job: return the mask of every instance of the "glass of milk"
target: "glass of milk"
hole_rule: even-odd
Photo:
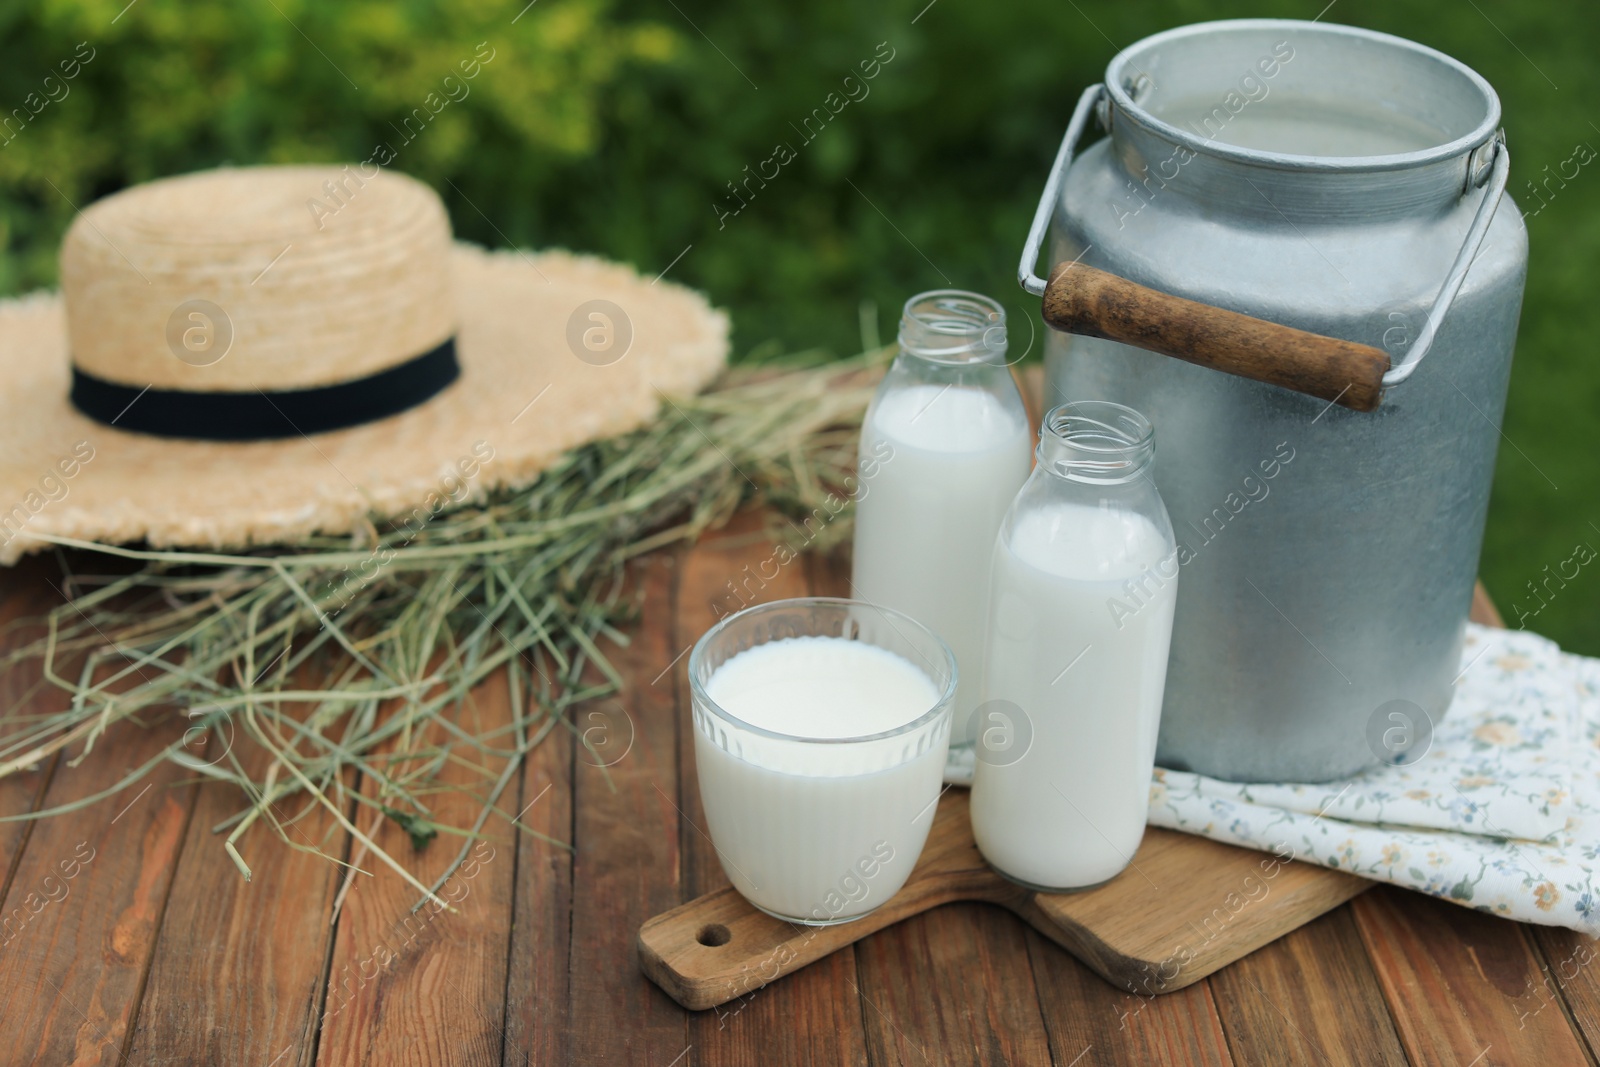
[[[1047,891],[1083,889],[1108,881],[1128,865],[1143,838],[1180,563],[1167,511],[1150,476],[1155,434],[1147,418],[1122,405],[1088,400],[1056,407],[1043,420],[1035,468],[1004,519],[994,546],[984,691],[970,810],[976,844],[993,867],[1016,882]]]
[[[956,657],[962,678],[955,699],[948,780],[969,784],[972,772],[972,722],[978,704],[991,550],[1003,516],[1029,472],[1034,441],[1022,399],[1006,363],[1005,309],[988,297],[955,289],[922,293],[905,304],[899,331],[899,352],[865,415],[860,442],[852,583],[854,597],[909,614],[946,640]]]
[[[800,598],[759,605],[725,618],[698,640],[689,659],[699,788],[711,839],[731,884],[754,906],[778,918],[801,924],[830,925],[861,917],[887,901],[904,884],[924,845],[940,794],[957,679],[956,661],[942,640],[919,622],[894,610],[846,599]]]

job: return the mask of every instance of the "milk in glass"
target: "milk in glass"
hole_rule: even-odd
[[[874,910],[900,889],[915,864],[934,818],[946,757],[954,665],[947,649],[915,620],[862,603],[822,599],[766,604],[735,616],[702,639],[689,666],[695,685],[695,759],[707,827],[721,864],[734,887],[757,907],[781,918],[817,925],[846,921]]]

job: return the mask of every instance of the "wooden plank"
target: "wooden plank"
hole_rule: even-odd
[[[516,845],[508,820],[491,816],[462,867],[439,892],[455,911],[427,904],[413,914],[420,892],[370,854],[352,853],[352,860],[373,874],[356,877],[342,905],[329,974],[317,1061],[327,1065],[379,1063],[499,1065],[504,1043],[504,1012]],[[473,767],[450,761],[437,774],[442,783],[470,787],[472,794],[448,789],[427,796],[438,824],[469,828],[506,761],[460,745],[455,753]],[[459,853],[461,838],[444,832],[418,852],[396,820],[380,817],[369,835],[421,881],[430,886]],[[474,733],[500,727],[511,720],[506,676],[502,671],[477,687],[463,712],[463,728]],[[362,804],[353,819],[365,833],[374,824],[373,810]],[[509,818],[517,812],[515,791],[508,790],[497,806]],[[448,735],[435,725],[430,739],[441,743]],[[362,789],[376,796],[376,783],[364,782]]]
[[[1515,923],[1393,887],[1382,886],[1352,902],[1353,914],[1409,1059],[1416,1065],[1587,1064],[1584,1047],[1559,1011],[1528,1014],[1519,999],[1542,979],[1539,964],[1524,929]]]
[[[19,771],[0,780],[0,816],[12,816],[34,811],[42,803],[46,789],[57,766],[57,757],[53,754],[30,770]],[[22,857],[37,824],[33,819],[0,823],[0,900],[4,900],[13,882]],[[0,700],[7,700],[6,690],[12,689],[8,676],[0,681]],[[6,927],[0,926],[0,952],[11,937]]]
[[[692,1016],[689,1023],[696,1064],[805,1064],[820,1067],[867,1062],[867,1044],[858,1000],[855,951],[847,946],[785,983],[781,991],[751,989],[715,1011]],[[675,613],[674,653],[689,646],[721,617],[755,604],[812,592],[805,558],[779,549],[765,534],[765,512],[748,511],[736,516],[725,530],[698,543],[686,554]],[[695,769],[685,654],[668,677],[679,693],[682,832],[685,899],[730,886],[707,836]]]
[[[1341,908],[1274,942],[1211,977],[1211,989],[1235,1058],[1241,1063],[1302,1063],[1407,1064],[1407,1060],[1384,1001],[1382,990],[1348,908]]]
[[[619,699],[598,700],[577,715],[578,724],[596,743],[593,751],[578,747],[573,767],[575,844],[569,999],[566,1004],[571,1062],[648,1064],[658,1067],[688,1062],[689,1039],[685,1014],[637,971],[634,937],[642,921],[677,902],[680,892],[681,862],[677,775],[676,707],[671,684],[652,684],[679,651],[671,643],[677,559],[653,554],[631,567],[631,585],[641,596],[641,619],[630,631],[632,644],[610,656],[628,684]]]
[[[208,781],[202,784],[167,904],[169,917],[155,951],[127,1058],[128,1064],[239,1063],[260,1059],[281,1067],[311,1063],[332,939],[331,908],[343,871],[330,857],[347,858],[347,836],[331,813],[318,804],[296,821],[310,800],[299,795],[273,809],[299,848],[289,848],[261,818],[236,845],[253,872],[247,882],[223,852],[224,836],[211,829],[246,805],[244,794],[231,783]],[[224,725],[203,751],[212,764],[233,755],[258,781],[271,763],[266,750],[235,735]]]
[[[1050,1062],[1049,1043],[1028,952],[1025,927],[1014,917],[984,905],[954,904],[914,917],[868,938],[857,945],[858,970],[871,1058],[873,1063],[938,1064],[1030,1064]]]
[[[1600,965],[1600,940],[1574,931],[1551,927],[1530,927],[1528,931],[1540,956],[1540,975],[1514,998],[1519,1021],[1525,1025],[1528,1020],[1544,1014],[1564,1013],[1568,1021],[1584,1040],[1592,1059],[1600,1048]]]
[[[110,828],[116,832],[105,837],[119,839],[125,845],[120,852],[115,851],[116,840],[83,838],[97,851],[94,859],[85,865],[79,864],[77,876],[65,882],[69,893],[62,901],[49,903],[20,930],[14,943],[0,948],[0,999],[6,1005],[7,1037],[12,1039],[11,1048],[19,1050],[21,1056],[41,1062],[110,1062],[117,1057],[104,1051],[127,1043],[132,1057],[156,1059],[155,1046],[144,1048],[147,1030],[169,1010],[164,1005],[177,1003],[171,999],[183,991],[175,984],[168,984],[168,975],[162,970],[164,957],[180,958],[184,952],[194,952],[198,943],[203,949],[206,926],[197,919],[192,923],[177,924],[177,917],[185,911],[179,904],[180,884],[173,884],[171,900],[162,904],[166,878],[176,856],[182,859],[176,864],[180,879],[191,865],[191,845],[201,845],[203,851],[214,849],[216,842],[206,833],[212,820],[208,817],[197,819],[183,833],[183,817],[186,803],[194,798],[188,789],[173,790],[163,785],[140,797]],[[573,1036],[579,1039],[574,1045],[566,1042],[567,1035],[551,1005],[562,1003],[575,1005],[580,995],[578,989],[583,983],[585,966],[594,973],[586,976],[591,985],[610,982],[621,1000],[628,1001],[625,985],[646,986],[630,968],[617,962],[628,958],[625,944],[619,951],[614,945],[609,955],[596,948],[577,950],[572,961],[572,991],[567,990],[566,952],[563,947],[568,907],[560,898],[560,886],[566,884],[569,895],[571,891],[571,867],[566,852],[543,843],[528,845],[533,839],[523,836],[517,847],[517,871],[542,872],[548,875],[544,889],[518,888],[515,933],[519,947],[512,958],[525,967],[514,969],[506,979],[508,1029],[502,1038],[506,1059],[524,1059],[528,1062],[565,1062],[575,1058],[589,1060],[591,1052],[616,1048],[622,1050],[622,1054],[642,1062],[671,1063],[674,1055],[687,1051],[688,1040],[679,1042],[675,1049],[663,1042],[659,1051],[654,1047],[630,1041],[625,1031],[634,1027],[634,1018],[626,1014],[613,1017],[610,1022],[612,1033],[593,1036],[602,1020],[600,1011],[574,1012],[574,1027],[580,1018],[593,1039],[584,1039],[584,1033],[575,1029]],[[1225,1047],[1218,1057],[1211,1043],[1217,1036],[1207,1019],[1215,1021],[1216,1011],[1204,984],[1147,1001],[1113,990],[1053,946],[1028,931],[1026,937],[1035,977],[1051,1042],[1051,1051],[1059,1063],[1071,1063],[1093,1043],[1095,1051],[1084,1056],[1081,1062],[1227,1062]],[[822,1042],[808,1049],[795,1035],[798,1029],[825,1028],[846,1029],[864,1041],[862,1022],[853,996],[846,996],[844,990],[853,990],[856,966],[853,958],[848,968],[840,968],[839,974],[824,978],[821,963],[811,970],[824,994],[822,1003],[809,1007],[802,1014],[797,1010],[799,1003],[789,994],[795,985],[806,978],[806,972],[784,983],[780,1000],[777,989],[752,1002],[748,1009],[720,1026],[715,1016],[700,1016],[706,1023],[692,1053],[678,1061],[683,1063],[722,1059],[738,1060],[739,1054],[748,1056],[750,1049],[767,1049],[768,1057],[759,1062],[775,1062],[770,1051],[775,1047],[782,1047],[798,1061],[805,1062],[808,1056],[812,1062],[862,1062],[851,1042]],[[525,818],[530,824],[557,837],[566,837],[565,828],[573,822],[570,792],[561,782],[561,774],[565,772],[569,785],[575,776],[598,774],[586,753],[583,766],[573,766],[570,761],[571,748],[562,749],[565,739],[553,735],[536,755],[546,757],[550,762],[541,770],[530,764],[522,790],[522,803],[527,803],[549,784],[554,786],[539,804],[551,804],[547,822],[540,822],[540,809],[537,805]],[[120,810],[124,799],[133,800],[134,789],[124,798],[114,798],[89,810],[41,824],[41,832],[30,847],[11,854],[16,873],[12,880],[15,893],[8,893],[2,898],[8,911],[18,903],[26,904],[27,898],[16,896],[28,890],[34,866],[41,862],[49,869],[52,861],[37,850],[43,841],[68,840],[71,832],[65,828],[86,814],[99,813],[101,822],[106,822]],[[101,760],[111,748],[111,738],[102,743],[101,750],[79,769],[62,771],[63,781],[52,783],[46,803],[53,804],[61,802],[61,798],[91,792],[114,778],[123,767],[132,765],[138,761],[138,750],[127,747],[127,742],[117,737],[116,758],[109,759],[106,768],[98,769]],[[1478,990],[1480,997],[1492,996],[1510,1000],[1509,1014],[1513,1028],[1519,1021],[1526,1027],[1544,1027],[1546,1020],[1557,1016],[1560,1005],[1550,999],[1548,984],[1544,995],[1539,993],[1542,974],[1547,981],[1550,976],[1535,965],[1517,995],[1502,996],[1498,990]],[[460,1033],[453,1028],[463,1015],[471,1015],[470,1006],[454,1003],[454,1015],[447,989],[442,996],[437,989],[417,993],[415,999],[408,993],[396,991],[392,994],[399,1000],[416,999],[421,1005],[431,1005],[425,1025],[435,1034],[442,1032],[451,1040],[449,1062],[458,1062]],[[923,917],[922,922],[946,915],[960,928],[955,937],[979,938],[982,943],[975,947],[982,952],[987,945],[994,956],[994,965],[1015,970],[1018,958],[1011,948],[994,948],[1006,940],[1004,929],[979,934],[960,915],[968,906],[955,906]],[[1581,984],[1593,979],[1586,967],[1580,967],[1576,975],[1557,981],[1558,989],[1585,1028],[1592,1028],[1600,1018],[1600,1004],[1596,1004],[1594,990]],[[627,881],[627,872],[621,868],[649,852],[657,858],[648,861],[659,867],[659,856],[650,849],[638,850],[640,834],[620,833],[616,835],[631,841],[636,852],[612,849],[612,856],[598,856],[588,871],[605,873],[602,881],[613,884]],[[154,936],[154,925],[163,907],[169,910],[168,919],[162,926],[161,948],[155,952],[156,965],[151,968],[149,994],[139,1012],[138,1030],[130,1037],[125,1030],[131,1014],[131,998],[137,995],[139,974],[151,954],[150,942]],[[960,1063],[984,1056],[983,1045],[987,1034],[1012,1024],[1002,1017],[994,1016],[978,1021],[961,1023],[954,1028],[958,1041],[970,1039],[976,1052],[962,1059],[962,1049],[951,1053]],[[881,1016],[873,1035],[873,1050],[891,1058],[897,1052],[908,1062],[921,1062],[910,1043],[890,1037],[892,1024],[902,1012],[897,1006],[886,1014],[893,1022],[884,1022]],[[649,998],[642,998],[649,1007],[638,1016],[654,1023],[654,1031],[659,1034],[683,1033],[681,1021],[674,1029],[673,1021],[682,1019],[670,1005],[659,1011],[665,1000],[655,990],[646,988],[642,990]],[[703,866],[707,856],[690,857],[687,836],[696,832],[684,824],[677,827],[678,844],[673,847],[682,847],[685,879],[702,879],[707,885],[714,874],[720,878],[720,871]],[[1546,962],[1568,960],[1576,949],[1566,946],[1565,932],[1540,929],[1528,935],[1545,947]],[[88,996],[72,998],[88,1012],[87,1017],[74,1015],[73,1010],[61,1001],[62,997],[43,984],[42,979],[61,980],[63,963],[66,976],[77,984],[62,989],[69,996],[83,988],[91,990]],[[1258,1034],[1271,1025],[1272,1019],[1256,1020],[1256,1024],[1242,1025],[1241,1020],[1229,1019],[1230,1032],[1246,1033],[1258,1042],[1241,1044],[1238,1048],[1251,1050],[1273,1047],[1259,1043]],[[577,907],[571,910],[575,930],[581,925],[585,931],[594,931],[607,905],[604,900],[584,907],[585,915],[580,925]],[[199,986],[190,990],[190,998],[212,1001],[218,1005],[217,1017],[224,1028],[237,1026],[232,1013],[222,1014],[229,1004],[221,998],[201,991],[209,987]],[[60,922],[62,913],[69,908],[77,908],[86,915],[102,917],[99,923],[78,920],[78,928],[57,931],[52,925]],[[927,935],[932,943],[922,947],[912,946],[909,952],[921,961],[940,951],[950,939],[943,933]],[[645,875],[632,887],[642,896],[648,896],[652,889],[664,884],[671,888],[672,875],[669,871],[663,884],[658,875]],[[1529,1062],[1568,1062],[1562,1058],[1572,1047],[1551,1044],[1533,1053],[1548,1058]],[[647,673],[652,677],[658,672],[659,666],[680,650],[674,643],[668,652],[664,647],[655,650],[665,655],[640,669],[640,677]],[[968,996],[956,1004],[940,1008],[940,1026],[946,1025],[942,1020],[943,1014],[975,1011],[970,999],[971,989],[963,989]],[[590,838],[596,842],[598,851],[606,851],[600,845],[601,829],[616,822],[601,818],[589,821]],[[698,818],[698,799],[691,778],[678,788],[677,796],[694,799],[694,813]],[[1319,974],[1320,957],[1310,957],[1297,963],[1304,974]],[[420,1050],[391,1049],[407,1060],[431,1054],[432,1050],[425,1044]],[[994,909],[981,909],[980,913],[1016,929],[1014,921]],[[1010,1054],[1022,1057],[1013,1062],[1032,1062],[1033,1045],[1020,1052],[1010,1051],[1020,1047],[1013,1044],[1006,1048]],[[1501,1062],[1498,1044],[1486,1051],[1480,1062],[1485,1064]],[[77,793],[60,791],[75,779],[86,784],[94,776],[93,787],[80,789]],[[214,863],[230,878],[234,877],[233,867],[214,852]],[[1404,906],[1414,899],[1423,905],[1455,911],[1459,909],[1406,895]],[[677,813],[668,810],[665,819],[659,810],[649,813],[661,823],[678,821]],[[835,1045],[841,1050],[836,1060],[823,1059],[817,1052]],[[1161,1050],[1187,1050],[1194,1055],[1183,1059],[1169,1058]],[[631,931],[639,920],[635,919],[630,923],[623,923],[621,941],[631,940]],[[18,672],[12,671],[0,680],[0,686],[15,686]],[[100,951],[92,946],[97,931],[107,947],[103,961]],[[1120,1045],[1104,1032],[1106,1026],[1112,1027],[1111,1034],[1130,1033]],[[1461,1020],[1452,1012],[1440,1012],[1451,1016],[1438,1024],[1461,1026]],[[934,965],[950,969],[934,974],[957,974],[959,969],[954,962]],[[138,813],[147,805],[155,814],[141,824]],[[134,740],[150,741],[155,734],[134,730]],[[0,782],[0,804],[10,803],[3,792],[5,782],[18,781],[16,777]],[[1080,1032],[1091,1036],[1075,1048],[1071,1040]],[[24,978],[42,987],[28,996]],[[640,627],[636,646],[648,643],[649,637]],[[602,718],[613,726],[621,721],[603,710]],[[1289,940],[1258,955],[1264,955],[1292,942],[1300,935],[1292,935]],[[22,958],[16,953],[41,947],[43,955],[32,953]],[[544,859],[544,866],[536,859],[523,864],[530,851]],[[120,990],[122,1002],[119,1031],[114,1028],[118,1023],[118,994]],[[172,809],[165,801],[177,804],[178,821],[173,823]],[[1328,988],[1336,994],[1345,986],[1329,981]],[[1526,1051],[1520,1048],[1503,1062],[1519,1062],[1515,1057]],[[0,824],[0,845],[4,844],[5,829],[13,824]],[[181,889],[185,901],[195,896],[191,889]],[[874,1009],[870,1004],[861,1004],[860,1011],[872,1014]],[[591,781],[591,794],[605,786]],[[486,1004],[494,999],[493,989],[486,991]],[[1249,957],[1242,966],[1254,965],[1258,957]],[[930,1049],[929,1043],[918,1041],[918,1050]],[[488,828],[505,827],[503,822],[495,820]],[[227,937],[237,937],[240,933],[230,927]],[[246,1015],[255,1015],[255,1010],[247,1005],[244,1010]],[[1110,1022],[1101,1026],[1101,1015],[1109,1015]],[[439,922],[447,922],[459,917],[445,915]],[[904,974],[897,974],[897,981],[908,984]],[[211,1046],[219,1049],[231,1046],[224,1042]],[[1392,984],[1385,986],[1393,1000],[1394,994]],[[512,803],[509,792],[501,807]],[[789,1053],[790,1045],[803,1046],[797,1051]],[[1251,1060],[1255,1058],[1241,1052],[1241,1060]],[[1479,987],[1485,984],[1481,975],[1475,979]],[[1337,1049],[1328,1047],[1329,1054],[1338,1057]],[[526,985],[519,976],[530,972]],[[37,945],[32,944],[31,938],[44,937]],[[221,952],[233,951],[229,945],[222,945]],[[534,932],[535,922],[544,924],[538,932]],[[668,895],[675,900],[679,894],[673,889]],[[97,1036],[95,1028],[105,1028],[105,1033]],[[587,893],[591,883],[586,880],[582,885]],[[165,771],[167,775],[167,783],[177,777]],[[921,1036],[920,1028],[906,1032]],[[632,755],[631,751],[620,766],[625,766]],[[530,886],[519,876],[519,886]],[[59,880],[61,872],[57,863],[55,873]],[[564,879],[561,868],[565,865],[568,871]],[[1301,1017],[1291,1011],[1290,1015],[1298,1021]],[[647,804],[653,791],[644,795]],[[10,689],[0,690],[0,696],[6,695]],[[666,806],[656,797],[658,808]],[[145,1012],[154,1010],[155,1015],[147,1017]],[[285,1058],[282,1063],[296,1062],[291,1058]],[[645,614],[651,614],[648,599]],[[165,1032],[163,1028],[156,1027],[154,1033]],[[1422,1057],[1418,1062],[1436,1062]],[[258,867],[258,878],[266,877]],[[162,804],[156,803],[157,797],[164,797]],[[144,939],[142,951],[140,945],[141,931]],[[1264,989],[1276,988],[1263,982]],[[194,1038],[204,1038],[205,1034],[194,1034]],[[1480,610],[1475,602],[1475,618]],[[490,1040],[484,1044],[492,1046],[492,1028]],[[1456,1062],[1469,1062],[1469,1056]],[[500,937],[504,937],[503,918]],[[839,959],[847,954],[841,953],[833,958]],[[119,861],[114,871],[112,860]],[[42,779],[36,786],[36,790],[43,785]],[[65,859],[72,859],[70,849]],[[614,776],[621,777],[613,766]],[[478,961],[474,960],[471,966],[478,967]],[[197,867],[204,861],[194,860]],[[47,897],[51,889],[44,887]],[[169,939],[174,947],[168,950]],[[941,1033],[934,1040],[944,1039]],[[698,631],[686,637],[698,636]],[[568,794],[563,804],[562,794]],[[12,810],[1,806],[0,811]],[[1440,1048],[1452,1047],[1441,1043]],[[130,973],[134,976],[130,987]],[[1371,1062],[1385,1062],[1379,1058]],[[973,946],[961,951],[968,952]]]
[[[0,656],[11,653],[39,635],[43,627],[26,625],[27,621],[43,615],[61,599],[45,571],[45,562],[31,558],[12,570],[0,570]],[[32,658],[0,671],[0,739],[19,729],[18,718],[66,708],[70,698],[64,691],[40,684],[43,676],[42,663]],[[58,761],[54,753],[32,767],[0,778],[0,816],[12,816],[37,809]],[[0,901],[9,890],[25,847],[37,824],[32,820],[0,822]],[[10,935],[0,925],[0,951]]]
[[[1155,1067],[1159,1065],[1225,1065],[1233,1063],[1208,979],[1162,995],[1137,995],[1116,988],[1038,933],[1028,931],[1028,948],[1053,1059],[1056,1064],[1093,1064],[1097,1067]]]
[[[565,847],[519,832],[516,862],[517,872],[508,979],[504,1063],[530,1066],[573,1062],[562,1007],[569,1003],[570,934],[573,915],[573,852]],[[573,841],[573,747],[570,731],[557,727],[529,756],[521,787],[521,824],[568,845]]]
[[[5,1046],[18,1063],[91,1065],[120,1061],[165,909],[171,876],[196,794],[193,785],[177,785],[181,775],[177,766],[163,762],[141,784],[77,811],[55,816],[36,828],[0,912],[23,923],[0,954],[0,1004],[5,1005]],[[152,713],[150,728],[128,721],[110,728],[80,767],[62,766],[45,793],[44,807],[54,807],[89,797],[153,758],[182,731],[182,724]]]

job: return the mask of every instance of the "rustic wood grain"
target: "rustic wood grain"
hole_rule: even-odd
[[[1559,1010],[1528,1014],[1526,994],[1541,983],[1541,969],[1523,927],[1510,921],[1384,885],[1352,902],[1352,912],[1408,1057],[1414,1065],[1580,1065],[1588,1062],[1583,1045]]]
[[[373,997],[370,1062],[463,1062],[830,1063],[895,1062],[1133,1063],[1396,1062],[1395,1039],[1415,1063],[1586,1063],[1600,1033],[1600,943],[1563,930],[1523,927],[1398,890],[1380,889],[1186,989],[1146,998],[1116,990],[1051,942],[988,905],[952,905],[913,919],[751,997],[736,1015],[686,1017],[628,963],[632,929],[691,890],[725,883],[676,807],[700,821],[691,761],[678,779],[688,721],[672,674],[652,693],[576,716],[603,761],[616,756],[628,721],[634,746],[611,770],[614,793],[568,733],[549,737],[501,804],[511,814],[539,796],[522,821],[581,848],[578,855],[491,821],[506,843],[473,879],[472,895],[499,863],[516,873],[516,900],[501,890],[495,922],[471,926],[457,946],[443,945],[452,914],[435,920],[440,936],[409,965],[416,975]],[[160,767],[149,781],[86,810],[31,825],[0,823],[0,916],[22,907],[29,919],[0,950],[0,1063],[269,1062],[284,1049],[252,1045],[244,1035],[279,1032],[264,1020],[269,999],[308,1018],[288,964],[326,937],[326,893],[313,858],[308,882],[290,875],[300,860],[259,829],[242,841],[258,879],[244,888],[209,832],[222,796]],[[130,724],[112,731],[81,766],[0,778],[0,815],[99,791],[173,738],[168,721],[153,715],[149,730]],[[705,619],[673,611],[673,563],[658,556],[633,572],[646,596],[633,648],[615,657],[636,690],[656,677]],[[0,620],[25,612],[17,596],[32,588],[43,611],[56,595],[26,568],[0,576]],[[0,678],[0,714],[37,714],[56,691],[33,691],[15,668]],[[273,1067],[306,1061],[315,1046],[306,1034]],[[342,1036],[331,1027],[321,1058],[337,1063]],[[1473,619],[1499,623],[1480,587]],[[857,971],[880,972],[891,996],[861,998],[877,979]],[[63,879],[80,841],[95,857]],[[730,535],[754,533],[758,519],[741,518]],[[709,564],[694,583],[727,579]],[[474,999],[451,994],[449,982],[474,988]],[[185,995],[194,1028],[182,1027]],[[1374,981],[1387,1010],[1374,1008]]]
[[[39,635],[40,627],[26,625],[60,602],[60,596],[43,571],[44,561],[30,559],[0,581],[0,656],[12,652]],[[0,672],[0,738],[10,734],[19,727],[18,718],[66,708],[70,699],[64,691],[41,685],[43,670],[38,660],[27,660]],[[16,816],[37,809],[59,760],[54,753],[36,765],[0,779],[0,817]],[[0,901],[5,898],[28,840],[37,824],[32,820],[0,822]],[[0,924],[0,945],[7,941],[6,929]]]
[[[1054,1063],[1102,1067],[1216,1067],[1233,1063],[1208,979],[1162,995],[1138,995],[1116,988],[1036,931],[1028,931],[1028,949]]]
[[[1574,931],[1551,927],[1530,927],[1529,931],[1540,957],[1540,975],[1522,994],[1515,998],[1519,1023],[1546,1013],[1564,1012],[1573,1027],[1583,1038],[1593,1059],[1600,1048],[1600,940]]]
[[[1042,299],[1043,320],[1058,330],[1120,342],[1223,372],[1301,392],[1360,411],[1373,411],[1381,401],[1382,379],[1391,364],[1387,354],[1371,346],[1320,335],[1153,290],[1081,263],[1066,263],[1054,271]]]
[[[37,810],[57,765],[57,755],[52,755],[30,770],[20,771],[0,780],[0,817],[12,817]],[[0,823],[0,901],[4,900],[11,887],[28,842],[37,824],[33,819]],[[0,952],[9,939],[11,931],[4,924],[4,915],[0,913]],[[0,686],[0,702],[8,699],[6,694]]]
[[[751,987],[713,1012],[691,1017],[689,1025],[695,1064],[800,1064],[821,1067],[867,1063],[867,1044],[859,1005],[855,950],[847,946],[786,983],[781,993]],[[686,649],[720,618],[751,605],[813,593],[808,558],[782,550],[770,535],[775,528],[783,546],[790,547],[806,538],[806,530],[783,521],[767,522],[772,513],[748,511],[736,516],[725,529],[703,539],[685,554],[675,613],[674,651]],[[692,716],[684,654],[661,684],[675,684],[679,703],[680,804],[685,816],[681,839],[685,862],[683,895],[687,898],[730,886],[708,839],[701,832],[706,826],[695,770]],[[773,1035],[791,1030],[794,1018],[807,1019],[807,1026],[784,1041],[773,1041]]]
[[[573,912],[573,745],[570,731],[557,727],[530,755],[521,782],[520,823],[560,844],[519,831],[516,860],[517,873],[506,992],[504,1063],[536,1067],[573,1062],[568,1045],[568,1027],[563,1008],[569,1003],[570,937]]]
[[[340,912],[323,1012],[317,1062],[328,1065],[387,1063],[455,1065],[498,1065],[503,1058],[507,960],[517,844],[508,821],[517,812],[515,794],[502,794],[496,807],[508,818],[490,817],[461,868],[438,893],[454,910],[427,904],[412,912],[421,893],[369,853],[352,852],[351,861],[372,873],[355,877]],[[504,768],[506,760],[459,745],[455,753],[471,767],[451,760],[437,772],[440,782],[470,788],[471,794],[446,789],[426,796],[437,823],[453,827],[471,827],[485,796]],[[353,817],[356,824],[427,886],[441,875],[458,853],[463,839],[443,831],[423,850],[416,851],[402,826],[388,817],[374,818],[371,807],[359,805]],[[464,728],[473,733],[495,729],[511,721],[507,678],[503,671],[476,687],[461,714]],[[435,724],[428,740],[441,744],[449,736]],[[389,764],[387,772],[398,777],[413,768]],[[378,783],[366,780],[362,791],[378,797]],[[501,735],[500,746],[511,747],[510,735]]]
[[[246,805],[245,796],[232,783],[202,783],[167,903],[167,921],[155,952],[125,1063],[132,1065],[271,1062],[277,1067],[309,1064],[315,1044],[333,929],[328,919],[342,870],[328,857],[346,858],[347,836],[329,811],[299,795],[273,809],[300,849],[286,847],[262,818],[236,844],[253,873],[247,882],[222,851],[225,835],[212,829]],[[233,756],[258,782],[267,771],[271,755],[223,726],[204,742],[203,758],[214,764]]]
[[[680,813],[678,809],[676,706],[671,684],[653,684],[680,650],[670,644],[677,559],[657,554],[640,561],[629,572],[642,599],[639,623],[630,629],[632,643],[610,657],[628,684],[618,698],[598,701],[576,716],[580,729],[589,732],[594,749],[577,748],[574,764],[574,897],[572,914],[570,992],[565,1008],[570,1035],[569,1062],[638,1064],[662,1067],[690,1062],[687,1017],[658,989],[640,977],[633,961],[633,937],[641,921],[677,903],[681,889]]]
[[[1369,881],[1308,863],[1281,860],[1277,854],[1237,848],[1196,836],[1150,827],[1128,868],[1109,884],[1091,891],[1069,894],[1033,894],[1014,905],[1031,925],[1061,943],[1115,985],[1138,993],[1169,993],[1217,971],[1372,887]]]
[[[90,1065],[120,1062],[164,912],[171,876],[196,794],[192,785],[179,785],[179,768],[163,762],[141,784],[77,811],[51,817],[31,835],[0,913],[27,919],[0,951],[0,1005],[4,1005],[6,1051],[15,1063]],[[153,712],[148,729],[130,721],[112,726],[81,765],[53,777],[42,804],[48,808],[75,801],[103,790],[155,756],[182,732],[182,723]]]
[[[1027,957],[1025,928],[1010,915],[979,904],[954,904],[912,917],[861,942],[857,948],[862,1015],[866,1022],[872,1062],[941,1065],[1048,1063],[1051,1055],[1032,970]]]
[[[1210,977],[1211,989],[1237,1061],[1250,1064],[1325,1063],[1355,1065],[1405,1065],[1407,1060],[1384,1000],[1384,996],[1348,908],[1341,908],[1262,948]]]

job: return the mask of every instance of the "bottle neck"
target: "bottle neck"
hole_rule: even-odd
[[[1038,469],[1050,475],[1072,481],[1102,485],[1116,485],[1130,482],[1144,474],[1154,459],[1154,431],[1149,421],[1138,412],[1123,405],[1100,401],[1077,401],[1063,404],[1051,410],[1044,418],[1037,451]]]
[[[984,365],[1005,366],[1007,343],[1004,308],[992,299],[976,293],[957,290],[936,290],[917,295],[905,303],[899,329],[898,340],[901,353],[921,363],[947,367]]]

